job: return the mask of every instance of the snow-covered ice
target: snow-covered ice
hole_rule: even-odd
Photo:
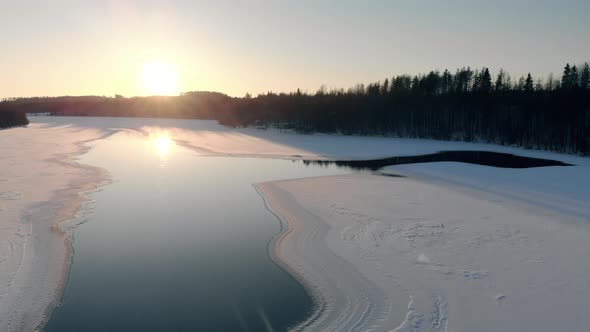
[[[574,216],[485,193],[407,178],[382,177],[371,175],[345,175],[272,182],[257,185],[274,211],[290,226],[276,244],[276,256],[309,282],[322,311],[313,321],[304,324],[309,330],[336,331],[361,330],[368,331],[530,331],[587,330],[590,323],[586,313],[590,312],[590,285],[587,281],[590,270],[590,223]]]
[[[47,126],[32,123],[28,128],[16,128],[0,130],[0,331],[31,331],[37,329],[47,318],[48,311],[55,304],[60,292],[69,260],[69,248],[64,234],[56,230],[60,222],[72,218],[84,199],[83,192],[93,189],[106,175],[100,170],[75,164],[73,157],[85,150],[83,143],[102,137],[107,132],[96,129],[84,129],[71,126]]]

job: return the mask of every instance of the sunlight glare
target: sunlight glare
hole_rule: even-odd
[[[150,135],[150,136],[155,152],[161,157],[159,158],[163,158],[167,157],[174,143],[171,138],[167,134],[163,133],[155,135]]]
[[[142,74],[141,78],[146,94],[153,95],[167,96],[172,95],[179,95],[178,77],[176,67],[168,63],[157,60],[145,63],[142,69]]]

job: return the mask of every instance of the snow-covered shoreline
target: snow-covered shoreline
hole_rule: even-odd
[[[311,290],[318,309],[311,318],[295,329],[331,331],[356,330],[387,331],[509,331],[532,330],[536,331],[583,330],[590,323],[584,313],[590,311],[586,298],[590,296],[590,289],[585,276],[590,272],[588,239],[590,235],[590,225],[585,218],[548,207],[506,198],[501,194],[421,179],[380,177],[363,174],[276,181],[255,185],[272,210],[288,226],[273,244],[274,259],[289,266]]]
[[[291,194],[279,186],[282,181],[257,184],[254,187],[263,197],[268,209],[278,217],[283,224],[283,231],[274,238],[270,246],[271,258],[292,275],[306,288],[314,302],[314,310],[306,320],[295,325],[292,330],[325,331],[341,331],[354,330],[364,322],[385,321],[392,324],[404,314],[403,308],[394,308],[381,293],[379,288],[370,280],[364,277],[354,266],[327,248],[327,243],[322,240],[328,233],[330,227],[302,207],[294,200]],[[403,309],[396,312],[391,309]]]
[[[86,199],[86,194],[108,179],[108,175],[104,170],[76,163],[74,158],[88,150],[86,143],[105,137],[109,131],[62,126],[58,127],[32,124],[27,128],[14,128],[0,132],[0,147],[2,154],[0,165],[2,170],[0,212],[2,216],[2,245],[0,249],[0,280],[2,287],[0,298],[0,331],[32,331],[42,328],[54,307],[58,304],[66,279],[71,259],[71,250],[68,233],[60,231],[60,223],[73,219]]]

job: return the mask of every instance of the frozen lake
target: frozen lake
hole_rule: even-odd
[[[81,224],[74,231],[74,255],[61,306],[55,310],[45,331],[153,331],[157,330],[192,331],[197,325],[201,330],[214,331],[249,330],[258,331],[269,329],[282,330],[305,318],[312,308],[312,302],[301,285],[272,261],[268,253],[270,240],[282,230],[279,220],[265,208],[263,200],[252,185],[257,182],[278,179],[306,177],[351,172],[334,166],[305,166],[291,161],[256,158],[204,157],[163,137],[150,138],[134,132],[120,132],[106,139],[95,141],[91,150],[80,158],[78,162],[108,169],[114,182],[93,195],[92,212],[80,217]]]
[[[2,242],[2,281],[7,285],[1,308],[0,327],[44,323],[43,309],[53,307],[55,294],[63,295],[46,326],[47,331],[251,330],[284,330],[309,316],[313,308],[310,293],[323,309],[316,321],[329,326],[408,326],[434,312],[440,312],[437,330],[450,321],[461,330],[482,330],[482,316],[464,314],[474,310],[490,318],[484,325],[491,331],[522,321],[537,330],[553,330],[563,320],[581,327],[577,312],[586,311],[585,264],[567,265],[587,257],[587,226],[567,220],[574,218],[588,219],[588,164],[585,158],[482,144],[389,138],[298,134],[248,128],[227,128],[210,121],[115,118],[38,117],[29,127],[6,130],[0,145],[5,153],[2,201],[6,241]],[[105,178],[103,173],[71,163],[67,156],[77,156],[78,163],[107,169],[113,181],[90,195],[93,200],[68,223],[83,197],[78,196]],[[537,321],[531,317],[550,317],[551,309],[521,305],[533,295],[536,303],[564,303],[565,299],[577,305],[563,305],[562,320]],[[283,221],[298,228],[287,237],[280,237],[270,253],[270,243],[286,226],[268,210],[253,184]],[[73,237],[73,257],[64,289],[63,279],[68,235]],[[544,285],[559,278],[568,282],[548,291],[523,285],[531,280]],[[438,241],[404,242],[443,224],[448,232],[427,232]],[[353,173],[352,168],[378,170],[381,174],[406,176],[391,178]],[[274,258],[300,274],[297,280],[275,263]],[[66,233],[54,232],[54,227],[65,227]],[[372,246],[376,239],[390,245]],[[537,167],[562,164],[567,167]]]

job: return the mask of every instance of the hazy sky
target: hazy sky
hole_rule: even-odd
[[[155,59],[177,67],[180,91],[211,90],[240,96],[248,92],[291,91],[297,88],[314,91],[323,83],[329,87],[346,88],[360,82],[376,81],[396,74],[424,72],[433,69],[489,66],[495,73],[501,66],[516,75],[530,72],[539,76],[551,72],[560,73],[565,62],[579,63],[590,60],[590,0],[480,1],[418,1],[224,1],[87,1],[83,0],[21,1],[0,0],[0,97],[47,95],[143,95],[147,93],[141,79],[144,64]]]

